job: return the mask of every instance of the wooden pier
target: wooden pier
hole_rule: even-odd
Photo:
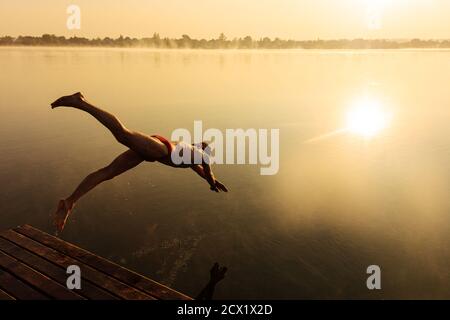
[[[51,299],[66,300],[191,300],[191,298],[161,284],[78,247],[25,224],[24,226],[0,232],[0,300],[47,300]],[[74,264],[81,268],[81,289],[69,290],[66,285],[67,278],[71,275],[66,273],[67,267]]]

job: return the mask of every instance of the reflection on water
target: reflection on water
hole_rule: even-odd
[[[77,110],[63,109],[51,111],[48,104],[58,96],[80,90],[92,101],[114,113],[129,127],[149,133],[169,135],[174,128],[191,128],[194,120],[203,120],[205,127],[224,128],[280,128],[280,173],[275,176],[259,176],[259,166],[216,166],[217,175],[232,189],[229,194],[212,194],[207,185],[190,172],[147,163],[97,188],[79,203],[63,237],[84,247],[192,295],[198,293],[213,262],[217,261],[229,267],[227,279],[217,287],[216,298],[449,298],[450,226],[450,202],[448,198],[450,165],[449,105],[450,53],[437,51],[375,51],[343,52],[311,51],[166,51],[87,49],[31,49],[1,48],[0,53],[1,74],[0,179],[3,183],[0,195],[0,225],[2,229],[27,222],[50,232],[49,215],[54,209],[59,198],[67,195],[86,174],[107,164],[124,149],[93,119]],[[382,269],[382,292],[369,292],[365,286],[367,265],[378,264]],[[369,89],[371,100],[354,98],[366,96]]]

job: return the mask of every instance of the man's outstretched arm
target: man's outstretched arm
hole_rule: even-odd
[[[193,171],[194,171],[201,177],[207,181],[210,185],[211,190],[216,192],[225,191],[223,192],[228,192],[228,190],[220,181],[216,180],[213,174],[209,165],[208,164],[204,164],[202,165],[195,165],[191,167]]]

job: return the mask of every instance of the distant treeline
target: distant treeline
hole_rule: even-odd
[[[179,39],[161,38],[156,32],[152,37],[140,38],[140,39],[121,36],[115,39],[110,37],[90,39],[76,36],[68,38],[61,36],[46,34],[39,37],[27,36],[12,37],[8,36],[0,37],[0,46],[72,46],[95,47],[131,47],[154,48],[177,49],[297,49],[396,49],[419,48],[450,48],[450,40],[427,40],[415,39],[402,41],[381,39],[377,40],[360,39],[346,40],[348,39],[334,40],[312,40],[306,41],[288,40],[284,40],[277,38],[271,39],[267,37],[255,39],[249,36],[242,38],[238,38],[228,39],[223,33],[216,39],[194,39],[185,34]]]

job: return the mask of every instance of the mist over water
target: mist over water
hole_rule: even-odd
[[[0,48],[0,136],[0,230],[27,223],[48,232],[52,231],[50,217],[59,199],[68,195],[86,175],[108,164],[126,148],[115,141],[109,132],[88,115],[78,110],[63,108],[51,110],[49,104],[59,96],[82,91],[91,102],[115,114],[131,129],[168,136],[177,128],[193,129],[193,120],[202,120],[204,128],[231,128],[280,129],[280,172],[274,176],[260,176],[260,166],[240,165],[215,165],[215,174],[231,189],[229,194],[216,194],[193,172],[146,163],[98,187],[79,202],[63,234],[62,238],[195,297],[207,280],[209,268],[216,261],[229,267],[226,279],[217,286],[216,298],[450,298],[450,199],[450,94],[450,51],[232,51],[186,51],[47,48]],[[392,115],[391,123],[370,138],[346,131],[326,136],[345,127],[348,111],[357,102],[365,99],[375,101]],[[366,268],[374,263],[382,269],[382,291],[372,292],[366,289]]]

